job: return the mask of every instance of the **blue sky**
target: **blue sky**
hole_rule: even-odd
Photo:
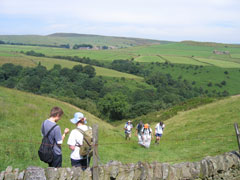
[[[176,41],[189,40],[214,42],[231,43],[236,43],[240,44],[240,0],[145,0],[90,0],[32,0],[0,0],[0,35],[13,35],[32,34],[45,35],[57,32],[62,32],[86,34],[94,34],[112,36],[135,37],[152,39]]]

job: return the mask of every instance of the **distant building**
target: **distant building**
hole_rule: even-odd
[[[225,55],[223,54],[228,55],[231,53],[228,51],[222,51],[214,50],[213,53],[219,55]]]

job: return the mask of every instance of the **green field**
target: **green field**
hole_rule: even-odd
[[[134,60],[138,62],[157,62],[164,63],[165,61],[165,60],[158,56],[140,56],[134,59]]]
[[[236,63],[229,61],[231,62],[227,61],[214,59],[198,58],[195,58],[199,61],[205,63],[211,64],[211,65],[223,68],[240,68],[240,63]]]
[[[39,64],[39,62],[48,69],[52,69],[55,64],[60,64],[62,67],[71,68],[76,65],[79,64],[85,66],[86,64],[70,61],[66,60],[51,58],[38,57],[28,56],[20,54],[14,54],[10,52],[8,52],[9,56],[1,56],[1,53],[0,56],[0,65],[7,63],[11,63],[24,66],[25,67],[33,67]],[[101,68],[103,67],[92,66],[95,68],[97,76],[112,77],[119,77],[119,78],[123,77],[129,79],[142,80],[143,78],[133,75],[116,71],[111,69]]]
[[[124,139],[123,124],[115,128],[110,125],[86,112],[68,104],[49,98],[0,87],[0,137],[1,141],[0,152],[1,153],[0,160],[0,171],[10,165],[16,168],[23,169],[31,165],[45,167],[47,166],[38,159],[37,150],[41,140],[40,129],[42,121],[46,119],[51,108],[56,105],[62,107],[65,113],[63,117],[59,122],[62,129],[66,127],[72,129],[75,127],[68,121],[76,111],[80,111],[85,114],[90,125],[97,123],[99,126],[99,155],[101,163],[106,163],[112,160],[117,160],[126,163],[135,163],[139,161],[148,162],[156,161],[173,163],[185,161],[196,161],[201,159],[206,156],[212,156],[237,149],[237,145],[233,123],[236,122],[240,123],[239,118],[240,97],[238,96],[228,98],[185,112],[180,112],[177,116],[165,121],[166,126],[163,137],[159,146],[152,144],[149,149],[144,149],[137,144],[137,139],[134,135],[132,140],[126,142]],[[63,167],[71,166],[69,157],[70,153],[65,140],[63,146]],[[149,122],[152,128],[156,127],[154,123]],[[155,120],[156,122],[159,116],[156,113]]]
[[[240,48],[236,45],[228,45],[209,43],[185,42],[181,43],[173,43],[153,45],[145,45],[113,50],[78,50],[54,48],[31,46],[0,45],[0,65],[9,62],[25,66],[33,66],[39,62],[48,68],[52,68],[54,64],[61,64],[61,66],[70,68],[78,63],[69,61],[49,58],[42,58],[27,56],[18,53],[16,52],[24,51],[24,52],[32,50],[43,53],[48,56],[72,56],[87,57],[98,60],[100,62],[107,62],[108,64],[115,59],[133,59],[133,62],[140,63],[147,67],[146,70],[151,72],[158,71],[169,74],[176,79],[180,77],[187,80],[189,83],[193,83],[193,87],[202,88],[213,94],[217,92],[227,91],[230,95],[239,94],[240,92],[239,78],[240,58],[237,57],[240,53]],[[95,67],[98,76],[111,77],[123,77],[129,79],[133,79],[142,80],[142,78],[140,77],[100,67]],[[219,55],[213,54],[213,50],[225,51],[229,51],[231,55]],[[161,65],[150,65],[148,64],[157,62]],[[164,67],[163,65],[165,62],[172,64]],[[218,85],[225,81],[226,85]],[[223,74],[226,70],[228,74]]]
[[[53,56],[57,55],[66,56],[72,56],[87,57],[98,60],[103,61],[111,61],[115,59],[127,59],[136,58],[140,56],[149,56],[153,58],[155,56],[162,55],[178,56],[183,57],[181,56],[190,57],[199,57],[204,58],[217,59],[234,60],[234,61],[238,60],[240,52],[239,46],[230,46],[232,45],[224,46],[217,45],[213,46],[208,46],[202,43],[195,45],[183,43],[168,43],[166,44],[148,45],[144,45],[138,46],[119,49],[105,50],[79,50],[56,48],[43,47],[31,46],[23,46],[5,45],[1,45],[0,48],[1,51],[9,52],[10,51],[26,51],[33,50],[37,52],[40,52],[48,56]],[[224,51],[229,51],[231,55],[219,55],[213,54],[213,50]],[[240,63],[240,58],[239,61]]]

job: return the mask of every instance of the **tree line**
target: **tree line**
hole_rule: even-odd
[[[0,40],[0,44],[14,45],[29,46],[33,46],[48,47],[61,48],[65,48],[69,49],[70,47],[70,45],[68,44],[52,45],[48,44],[38,44],[24,43],[10,42],[6,42],[2,40]]]
[[[194,88],[187,81],[175,80],[168,74],[163,74],[159,72],[146,75],[144,81],[150,85],[147,87],[135,87],[134,89],[130,89],[128,85],[129,81],[124,78],[114,79],[105,78],[96,76],[95,69],[89,65],[84,66],[80,65],[76,65],[71,69],[67,68],[63,68],[59,65],[55,65],[52,69],[48,70],[40,64],[37,66],[32,68],[19,66],[10,63],[0,66],[0,85],[10,88],[15,88],[21,90],[39,94],[47,95],[53,97],[69,102],[94,114],[106,120],[113,121],[129,118],[134,118],[151,112],[170,107],[191,98],[205,95],[201,89]],[[117,87],[115,84],[122,80],[125,85],[121,88]]]

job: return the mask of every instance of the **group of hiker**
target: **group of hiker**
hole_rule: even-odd
[[[61,128],[57,123],[61,118],[64,112],[60,107],[53,107],[50,112],[49,118],[45,120],[42,124],[41,128],[41,132],[43,137],[42,142],[38,151],[40,159],[46,163],[48,163],[49,167],[62,167],[62,154],[61,145],[62,145],[66,135],[69,133],[69,129],[66,127],[62,136],[61,132]],[[92,154],[92,128],[86,125],[87,121],[83,113],[79,112],[76,112],[70,122],[75,124],[76,128],[71,131],[67,141],[68,146],[71,151],[70,157],[71,165],[77,167],[81,167],[84,171],[89,165]],[[149,124],[145,123],[144,125],[142,121],[137,124],[136,129],[136,136],[138,136],[138,143],[144,147],[149,148],[151,143],[151,139],[153,139],[153,133],[151,128]],[[160,121],[155,128],[155,134],[156,138],[155,143],[159,144],[160,139],[162,136],[165,125]],[[125,131],[125,138],[130,140],[132,132],[133,126],[130,120],[125,125],[124,129]]]
[[[138,137],[138,144],[144,147],[149,148],[151,143],[151,141],[153,138],[153,132],[149,124],[147,123],[144,124],[141,120],[137,125],[136,127],[136,131],[135,135]],[[165,125],[161,120],[155,127],[155,132],[154,134],[156,138],[155,140],[155,144],[159,144],[160,140],[161,136],[162,138],[163,131],[165,127]],[[125,124],[124,128],[125,132],[125,138],[126,140],[130,140],[132,132],[133,126],[130,120]]]
[[[61,145],[62,145],[66,135],[69,133],[69,129],[66,127],[62,136],[60,126],[56,124],[61,118],[63,114],[63,110],[59,107],[52,107],[49,118],[45,120],[42,124],[41,128],[41,132],[43,137],[42,143],[38,151],[39,156],[42,161],[48,163],[49,167],[62,167],[62,154]],[[76,128],[71,131],[68,139],[67,143],[71,152],[70,157],[71,165],[77,167],[81,167],[83,171],[89,166],[91,154],[90,155],[91,146],[86,151],[86,146],[84,146],[85,142],[90,141],[87,137],[91,136],[91,127],[87,126],[87,122],[86,118],[83,113],[79,112],[74,113],[74,118],[70,119],[70,122],[76,125]],[[92,142],[87,142],[90,143]]]

